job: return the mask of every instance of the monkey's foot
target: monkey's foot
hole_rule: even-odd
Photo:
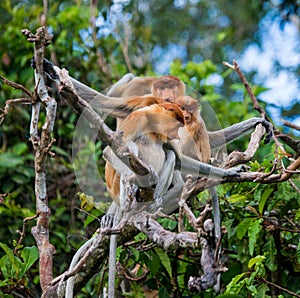
[[[114,224],[115,218],[114,214],[108,214],[104,215],[101,219],[100,225],[102,229],[106,229],[106,228],[110,229],[113,228]]]
[[[236,167],[232,168],[231,169],[237,172],[238,173],[242,172],[246,172],[251,168],[248,166],[243,164]]]

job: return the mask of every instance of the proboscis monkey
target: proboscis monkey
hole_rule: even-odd
[[[153,82],[151,90],[151,94],[157,97],[158,97],[162,98],[164,102],[173,102],[176,98],[185,94],[185,84],[177,77],[169,75],[165,76],[163,76],[158,78]]]
[[[125,118],[128,114],[132,112],[132,108],[127,105],[128,97],[133,96],[142,96],[146,94],[150,94],[153,83],[158,78],[154,77],[146,77],[140,78],[130,74],[126,74],[120,81],[113,85],[107,94],[107,96],[92,89],[71,77],[70,78],[77,94],[88,102],[96,109],[102,112],[111,114],[111,116],[118,118]],[[224,146],[224,142],[228,143],[238,138],[254,129],[258,124],[262,124],[266,129],[266,134],[265,143],[269,142],[273,134],[273,127],[271,123],[264,119],[255,117],[233,125],[222,130],[211,132],[208,131],[211,149],[218,148]],[[54,87],[59,91],[61,83],[59,75],[60,69],[44,58],[44,72],[48,79],[47,86]],[[179,94],[178,96],[185,95],[183,94]]]
[[[175,103],[180,107],[184,116],[185,126],[179,129],[179,137],[180,135],[179,145],[181,153],[205,163],[209,162],[211,156],[211,152],[208,133],[204,121],[200,115],[198,101],[190,96],[180,96],[175,99]]]
[[[158,77],[136,77],[131,74],[126,74],[122,79],[112,86],[107,93],[107,96],[114,97],[124,98],[151,95],[162,98],[164,101],[173,102],[175,98],[179,96],[184,95],[185,91],[185,85],[178,77],[169,75]]]
[[[162,145],[169,140],[177,139],[179,138],[178,129],[184,125],[184,120],[183,115],[180,109],[176,104],[166,103],[157,104],[142,108],[132,112],[122,123],[119,130],[123,132],[123,140],[126,142],[132,141],[136,143],[138,147],[138,156],[148,164],[152,166],[159,175],[164,165],[166,155]],[[108,161],[105,168],[105,177],[108,190],[113,200],[119,205],[120,183],[120,176]]]
[[[131,111],[154,104],[158,104],[164,102],[174,102],[175,98],[184,94],[185,92],[185,84],[177,77],[168,75],[157,78],[155,77],[147,77],[143,78],[135,77],[131,74],[127,74],[119,81],[114,85],[111,88],[107,93],[108,96],[113,97],[120,97],[119,106],[122,102],[123,109],[121,112],[132,110]],[[124,118],[119,114],[117,117],[117,128],[119,128]],[[109,104],[113,104],[111,100]],[[117,111],[113,111],[115,114]],[[115,99],[113,99],[114,103]]]
[[[156,104],[133,111],[122,123],[119,129],[123,132],[123,140],[126,142],[134,142],[138,148],[138,156],[148,164],[152,166],[159,175],[165,165],[166,153],[163,147],[164,143],[170,140],[179,138],[178,133],[178,129],[184,125],[184,120],[183,115],[180,109],[177,105],[169,103],[164,103],[160,104]],[[105,177],[108,190],[112,198],[117,205],[124,205],[124,202],[120,202],[120,173],[117,172],[109,162],[107,162],[105,168]],[[112,235],[110,240],[109,269],[109,280],[108,293],[109,297],[114,297],[115,262],[117,242],[117,235]]]
[[[151,93],[151,88],[156,78],[144,78],[141,80],[128,74],[125,84],[115,84],[116,88],[112,87],[108,97],[71,78],[77,94],[91,104],[94,108],[106,113],[108,113],[118,118],[125,118],[136,108],[144,105],[131,102],[132,106],[128,102],[128,97],[136,95],[143,97],[143,95]],[[273,133],[272,124],[261,118],[252,118],[219,131],[213,132],[206,132],[208,133],[211,149],[217,148],[229,142],[252,130],[256,125],[261,124],[266,128],[267,136],[265,142],[269,141]],[[58,91],[61,83],[59,76],[60,69],[58,67],[54,67],[52,63],[45,61],[44,67],[44,71],[47,76],[54,84]],[[197,163],[191,163],[190,165],[187,158],[185,164],[185,169],[188,174],[191,170],[193,166],[196,173],[200,165]],[[184,94],[178,94],[182,96]],[[200,157],[204,159],[206,157]],[[224,170],[224,176],[226,173]]]

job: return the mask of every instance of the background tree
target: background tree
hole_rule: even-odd
[[[138,75],[155,74],[157,70],[177,75],[189,85],[197,90],[213,107],[224,127],[256,115],[250,101],[236,77],[221,65],[221,61],[233,58],[251,43],[260,41],[257,32],[260,20],[268,13],[272,12],[273,17],[281,16],[280,24],[297,20],[300,6],[294,1],[282,1],[277,7],[270,1],[237,1],[229,3],[225,1],[127,1],[116,3],[109,1],[49,1],[47,7],[42,7],[39,1],[6,1],[1,1],[1,38],[0,43],[1,75],[28,88],[34,86],[32,72],[29,66],[32,55],[32,48],[21,35],[21,29],[27,27],[33,29],[45,24],[54,37],[48,49],[48,57],[61,66],[67,68],[74,77],[98,90],[103,90],[129,70]],[[299,180],[295,178],[289,182],[274,185],[244,184],[228,185],[220,187],[222,218],[228,230],[228,236],[223,245],[229,253],[229,271],[222,275],[223,285],[242,296],[250,293],[265,292],[274,297],[280,294],[290,297],[282,291],[263,282],[264,278],[299,294],[299,202]],[[1,250],[1,268],[1,294],[13,296],[17,294],[40,296],[36,259],[35,243],[27,226],[24,239],[18,244],[20,236],[16,231],[21,230],[23,218],[34,216],[34,178],[32,148],[28,141],[30,112],[28,107],[14,106],[1,126],[0,135],[0,190],[2,203],[0,207],[1,220],[6,223],[0,227]],[[103,208],[97,209],[87,196],[81,195],[81,202],[76,194],[80,191],[73,172],[71,143],[78,116],[61,100],[59,105],[55,131],[56,142],[53,150],[57,157],[47,160],[48,174],[47,178],[49,199],[52,212],[50,225],[51,237],[57,252],[54,261],[54,273],[59,274],[67,268],[75,249],[92,235],[98,225],[91,217],[79,211],[81,207],[97,217],[103,214]],[[158,249],[150,252],[141,252],[131,248],[126,251],[131,257],[124,266],[132,266],[136,263],[145,263],[150,269],[150,275],[146,283],[150,288],[160,287],[160,297],[168,297],[167,292],[189,296],[182,287],[185,277],[194,270],[188,261],[178,262],[178,253],[167,255]],[[259,150],[251,169],[270,168],[270,161],[274,158],[272,144]],[[0,105],[3,109],[6,99],[23,97],[24,93],[1,84]],[[82,290],[80,296],[87,297],[97,292],[96,283],[100,279],[100,274]],[[281,111],[286,120],[295,120],[295,115],[299,109],[299,103],[294,104]],[[90,163],[89,155],[94,149],[92,143],[90,150],[86,147],[80,153],[79,163]],[[104,173],[101,157],[102,141],[96,141],[97,159],[100,174]],[[228,152],[235,148],[245,148],[247,137],[229,146]],[[159,68],[164,57],[179,57],[163,68]],[[296,157],[299,153],[295,148],[285,145],[286,152]],[[95,196],[98,201],[104,200],[104,189],[99,189]],[[258,84],[253,89],[258,97],[265,89]],[[209,83],[213,76],[224,78],[216,84]],[[283,130],[293,137],[296,132],[287,126]],[[283,152],[278,158],[284,162],[290,157]],[[141,283],[134,283],[134,291],[139,294]],[[289,69],[299,74],[299,65],[295,65]],[[172,226],[175,222],[164,220],[165,225]],[[247,262],[252,256],[254,260],[251,267]],[[211,297],[212,293],[204,293],[202,297]],[[179,282],[176,286],[171,282],[175,279]],[[205,199],[205,193],[198,199]],[[122,249],[120,257],[126,253]]]

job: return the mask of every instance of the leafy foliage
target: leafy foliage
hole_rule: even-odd
[[[272,5],[273,1],[120,1],[97,1],[97,7],[93,7],[88,1],[49,1],[47,16],[48,31],[53,35],[52,43],[48,48],[47,57],[61,66],[66,67],[73,76],[97,90],[103,90],[131,68],[138,75],[153,75],[175,44],[181,49],[178,59],[169,60],[168,72],[181,78],[189,87],[192,94],[201,94],[202,114],[209,129],[226,126],[258,115],[237,78],[219,62],[231,58],[255,37],[258,21]],[[222,244],[225,254],[224,261],[229,269],[222,277],[222,289],[224,293],[219,298],[248,297],[291,297],[265,284],[262,278],[269,280],[299,294],[300,248],[299,234],[300,204],[299,193],[287,182],[277,184],[244,183],[220,186],[218,192],[221,200],[222,224],[226,226],[228,232]],[[13,297],[15,292],[40,297],[39,276],[36,264],[38,253],[30,233],[31,221],[26,225],[24,241],[18,245],[20,234],[15,231],[22,230],[23,219],[34,215],[35,209],[33,158],[29,135],[30,112],[28,106],[13,106],[1,127],[0,134],[0,191],[1,197],[0,214],[3,224],[0,228],[0,269],[0,297]],[[49,204],[52,211],[50,227],[52,232],[50,238],[56,249],[54,261],[54,274],[58,275],[66,270],[76,249],[90,237],[99,226],[98,218],[103,215],[106,199],[105,189],[97,185],[98,181],[87,172],[80,176],[95,192],[85,194],[78,186],[74,173],[78,168],[88,169],[90,163],[96,160],[98,175],[103,177],[102,149],[106,145],[97,140],[93,143],[86,138],[81,139],[76,158],[72,158],[72,140],[78,117],[63,101],[59,101],[54,137],[57,141],[52,149],[56,156],[47,160],[47,177]],[[118,260],[124,268],[137,271],[137,276],[141,278],[131,282],[131,292],[125,295],[129,297],[144,297],[144,286],[158,292],[159,297],[199,297],[188,291],[187,284],[189,276],[199,274],[199,255],[197,251],[184,250],[167,252],[158,247],[142,249],[136,244],[118,249]],[[40,21],[43,10],[39,1],[23,1],[3,0],[0,4],[0,63],[1,75],[33,90],[33,74],[30,63],[33,53],[31,45],[25,42],[20,30],[26,27],[33,30],[40,26]],[[252,170],[271,171],[274,155],[274,144],[261,146],[254,160],[248,164]],[[103,286],[107,281],[106,267],[104,263],[98,274],[82,290],[78,297],[98,297]],[[0,107],[4,108],[7,99],[24,97],[21,91],[15,90],[0,82]],[[295,1],[280,1],[280,11],[299,11]],[[249,136],[245,136],[228,146],[228,151],[245,148]],[[176,232],[178,222],[174,220],[164,219],[163,226]],[[200,208],[208,195],[202,193],[193,201],[194,207]],[[293,117],[299,106],[297,102],[284,115]],[[136,243],[149,244],[142,234],[135,238]],[[266,89],[262,86],[253,86],[257,96]],[[200,297],[213,297],[213,291],[206,291]],[[300,180],[295,178],[291,181],[299,188]],[[278,158],[284,162],[290,157],[283,155]],[[296,153],[286,145],[285,150],[291,154]],[[215,114],[206,112],[208,106],[212,107]]]

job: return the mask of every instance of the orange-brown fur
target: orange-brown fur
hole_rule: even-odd
[[[211,156],[211,152],[208,133],[204,122],[199,112],[198,105],[198,101],[190,96],[181,96],[175,99],[175,103],[180,106],[185,119],[185,123],[184,127],[179,129],[180,140],[179,142],[181,150],[181,153],[198,160],[206,163],[208,162]]]
[[[152,166],[158,173],[162,170],[165,159],[165,152],[163,149],[163,144],[170,140],[178,138],[178,129],[183,126],[184,122],[183,114],[177,105],[169,103],[163,103],[161,104],[157,104],[134,111],[122,122],[120,129],[123,133],[123,138],[125,142],[134,141],[138,146],[138,156],[148,164]],[[105,168],[105,176],[108,190],[113,200],[119,205],[120,183],[120,176],[108,161]]]

